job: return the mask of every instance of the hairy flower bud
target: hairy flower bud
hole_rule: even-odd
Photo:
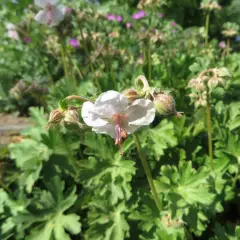
[[[78,113],[75,107],[69,107],[69,109],[64,112],[64,119],[63,119],[65,127],[69,128],[76,127],[82,128],[84,126],[79,122],[79,118]]]
[[[154,101],[153,101],[155,109],[158,110],[156,111],[162,115],[164,115],[175,114],[180,117],[181,115],[181,113],[178,113],[176,110],[176,104],[174,99],[171,95],[162,93],[161,93],[154,96]]]
[[[123,93],[124,96],[128,99],[130,103],[134,102],[135,100],[139,98],[139,95],[135,89],[126,89]]]
[[[59,109],[56,109],[52,110],[49,116],[49,118],[48,122],[46,126],[46,130],[48,130],[53,126],[61,122],[64,116],[63,114],[63,110]]]

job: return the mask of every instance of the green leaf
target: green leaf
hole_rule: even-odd
[[[211,182],[211,172],[207,167],[202,167],[196,171],[192,166],[192,161],[187,161],[189,162],[181,163],[179,169],[175,166],[166,165],[161,167],[161,177],[155,181],[156,185],[157,192],[162,195],[165,203],[170,212],[173,217],[177,216],[181,216],[191,225],[191,229],[197,234],[201,234],[205,229],[207,227],[206,223],[209,219],[203,214],[207,209],[209,214],[217,212],[222,210],[221,206],[219,206],[219,201],[216,201],[217,195],[214,191]],[[191,218],[195,215],[195,221]],[[198,212],[193,212],[195,210]]]
[[[212,240],[238,240],[240,236],[239,233],[239,226],[235,226],[232,224],[228,222],[224,225],[224,226],[217,222],[216,222],[213,230],[216,235],[215,237],[209,239]]]
[[[39,108],[35,107],[31,107],[29,110],[30,118],[31,122],[35,125],[33,126],[31,126],[23,131],[22,134],[25,136],[31,137],[33,139],[37,141],[41,141],[41,135],[43,134],[47,134],[45,127],[47,123],[47,117],[44,111],[43,107]]]
[[[66,197],[63,192],[64,190],[64,183],[60,181],[59,177],[53,177],[46,185],[50,191],[45,191],[39,192],[39,198],[36,197],[35,201],[33,201],[27,212],[18,216],[17,218],[17,222],[22,224],[24,228],[27,228],[34,224],[34,226],[31,230],[30,235],[25,239],[30,240],[42,239],[47,240],[52,240],[53,238],[57,240],[69,240],[71,239],[67,232],[75,235],[81,232],[81,225],[79,221],[80,217],[75,214],[64,214],[64,212],[70,208],[75,202],[77,198],[75,187],[70,191],[68,191]]]
[[[231,132],[232,131],[235,130],[240,127],[240,106],[238,102],[234,103],[231,103],[229,110],[229,119],[227,125],[227,126]]]
[[[112,204],[116,204],[120,200],[125,199],[129,199],[131,195],[131,189],[130,182],[135,172],[134,162],[130,160],[125,160],[117,158],[117,161],[108,162],[103,160],[97,160],[93,157],[89,157],[88,160],[84,160],[80,162],[80,174],[79,172],[80,180],[83,182],[84,186],[93,191],[102,197],[107,195],[109,200]]]
[[[68,100],[66,99],[62,99],[64,100],[60,100],[58,104],[60,106],[58,107],[64,110],[67,110],[68,108]]]
[[[165,120],[161,121],[156,127],[145,132],[143,133],[146,134],[142,137],[145,138],[141,141],[147,140],[145,144],[152,147],[151,148],[153,151],[153,153],[157,160],[164,154],[164,150],[170,147],[177,145],[177,138],[175,137],[174,130],[174,125],[172,122],[168,122],[165,118]]]
[[[20,177],[20,181],[24,186],[25,184],[27,192],[31,192],[34,184],[36,182],[39,177],[40,172],[42,168],[43,162],[48,160],[51,154],[51,150],[47,148],[47,146],[34,140],[30,139],[25,139],[19,143],[15,144],[11,144],[9,145],[10,153],[10,157],[15,160],[17,167],[24,171],[21,175]]]
[[[107,202],[96,200],[91,210],[88,215],[89,225],[90,226],[85,235],[85,240],[93,240],[91,239],[100,240],[122,240],[126,239],[129,235],[129,226],[126,220],[126,213],[128,208],[125,206],[124,202],[114,206],[108,206]]]

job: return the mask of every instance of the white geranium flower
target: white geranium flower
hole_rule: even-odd
[[[11,23],[7,23],[6,26],[6,27],[8,31],[8,37],[15,40],[19,40],[19,36],[17,30],[16,31],[16,27],[15,25]]]
[[[42,10],[41,10],[36,14],[35,19],[37,21],[42,24],[46,24],[52,26],[57,26],[64,18],[65,12],[65,8],[63,5],[59,5],[58,2],[58,0],[34,0],[35,4],[36,5],[44,9]]]
[[[122,138],[126,138],[128,133],[130,134],[137,130],[140,127],[144,125],[148,125],[154,120],[155,114],[155,109],[153,104],[151,100],[145,99],[136,99],[130,106],[128,99],[123,95],[118,92],[114,91],[108,91],[101,94],[94,103],[90,102],[84,102],[82,109],[82,117],[84,121],[87,125],[92,127],[92,130],[98,133],[106,134],[110,136],[115,139],[115,143],[121,147],[122,142]]]

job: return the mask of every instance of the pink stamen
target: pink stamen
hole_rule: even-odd
[[[115,145],[118,145],[120,150],[120,154],[123,155],[122,148],[122,141],[123,143],[122,139],[127,137],[127,133],[126,132],[122,126],[122,118],[123,118],[125,117],[119,114],[115,114],[117,115],[113,115],[112,118],[115,122],[116,126],[115,127],[115,135],[114,137],[115,141]]]
[[[52,21],[54,13],[54,8],[56,7],[48,3],[46,7],[47,11],[47,24],[49,24],[50,25]]]

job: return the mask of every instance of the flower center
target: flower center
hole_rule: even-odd
[[[55,6],[49,3],[46,5],[46,12],[47,12],[46,16],[47,20],[47,24],[51,24],[54,16],[54,12],[56,8]]]
[[[118,114],[114,114],[112,117],[113,122],[114,120],[115,126],[115,135],[114,137],[115,141],[115,145],[118,145],[120,149],[120,154],[122,155],[123,153],[121,148],[123,140],[124,139],[127,137],[127,133],[123,127],[124,123],[124,121],[126,118],[126,116],[124,115]]]

